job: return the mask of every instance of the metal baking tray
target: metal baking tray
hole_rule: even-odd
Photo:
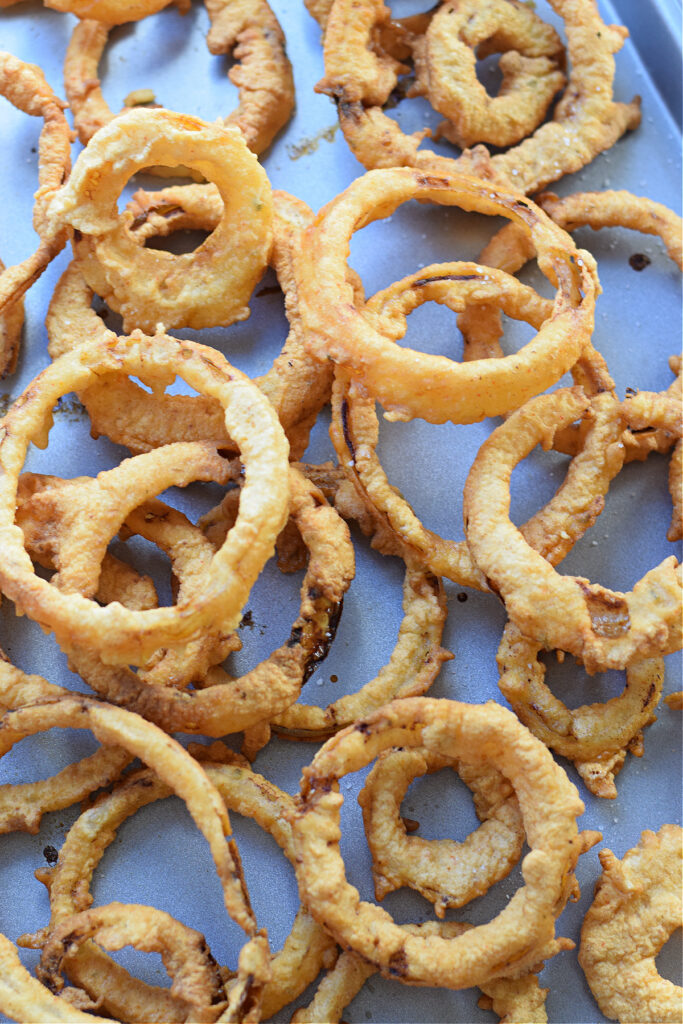
[[[586,189],[625,188],[680,208],[680,3],[600,0],[605,20],[627,22],[634,32],[617,59],[616,98],[643,97],[643,124],[582,171],[552,186],[560,194]],[[584,228],[575,237],[597,257],[604,292],[598,303],[595,338],[623,394],[627,387],[661,390],[672,380],[666,358],[681,349],[681,279],[658,240],[621,230],[594,233]],[[240,941],[238,928],[227,922],[209,853],[179,800],[150,805],[125,823],[95,874],[94,900],[153,903],[203,931],[218,962],[234,964]],[[114,29],[102,68],[105,97],[116,110],[133,88],[152,88],[161,104],[212,120],[234,108],[237,93],[226,77],[229,62],[209,55],[204,40],[209,18],[197,2],[183,19],[172,6],[138,25]],[[305,199],[315,211],[362,172],[340,134],[331,102],[312,90],[323,71],[319,28],[300,3],[274,0],[294,67],[297,95],[296,114],[262,159],[273,185]],[[617,800],[598,800],[586,792],[571,764],[563,762],[587,805],[580,826],[602,830],[604,842],[581,858],[577,872],[582,894],[560,917],[557,933],[576,940],[599,871],[598,850],[606,846],[621,855],[638,841],[641,830],[681,819],[681,716],[661,704],[657,722],[646,730],[644,758],[629,756],[617,780]],[[626,467],[613,484],[604,513],[561,567],[626,591],[650,567],[675,550],[664,537],[670,514],[665,458],[654,456]],[[354,529],[358,566],[332,650],[303,691],[308,702],[327,703],[371,678],[388,659],[400,623],[402,570],[398,560],[380,556]],[[433,530],[462,537],[461,492],[473,454],[495,424],[438,427],[416,421],[381,425],[380,453],[388,474]],[[351,263],[361,274],[367,294],[434,260],[475,257],[492,229],[483,217],[409,203],[386,222],[371,225],[353,238]],[[495,654],[505,619],[501,605],[490,597],[447,584],[449,612],[443,644],[455,653],[430,690],[433,695],[473,702],[499,699]],[[48,896],[32,874],[58,850],[77,810],[46,815],[39,835],[4,835],[0,844],[0,930],[12,938],[47,923]],[[36,179],[35,151],[40,125],[0,100],[0,255],[9,266],[35,249],[30,214]],[[452,991],[409,987],[373,976],[344,1013],[346,1022],[494,1021],[496,1015],[477,1007],[478,990]],[[250,822],[232,816],[258,921],[268,928],[273,950],[281,947],[299,904],[293,872],[271,839]],[[250,375],[265,371],[287,333],[281,299],[269,275],[255,291],[250,320],[227,329],[177,332],[215,345]],[[75,19],[25,1],[0,13],[0,47],[41,66],[54,90],[63,96],[61,65]],[[114,465],[126,452],[103,439],[91,440],[86,416],[70,397],[59,404],[47,451],[32,449],[26,468],[72,476]],[[244,649],[231,666],[242,672],[283,642],[297,613],[299,577],[283,577],[270,565],[248,601],[251,626],[242,630]],[[419,821],[422,836],[463,838],[476,824],[469,793],[452,773],[443,772],[410,787],[403,812]],[[75,689],[86,690],[54,642],[4,600],[0,609],[0,645],[19,667]],[[70,256],[64,251],[27,295],[25,335],[17,372],[1,384],[5,407],[48,362],[44,321],[49,297]],[[22,742],[0,764],[0,782],[25,781],[52,773],[95,746],[85,733],[60,730]],[[577,1024],[602,1020],[573,952],[566,952],[549,961],[542,975],[550,1021]],[[566,460],[551,454],[535,454],[514,473],[513,515],[520,522],[549,497],[561,479]],[[373,899],[369,858],[356,799],[362,773],[343,780],[343,849],[349,877],[365,899]],[[618,672],[589,678],[569,660],[561,667],[549,659],[550,683],[573,704],[609,699],[624,685]],[[291,794],[297,792],[301,770],[318,746],[274,740],[256,759],[254,767]],[[411,317],[407,344],[459,354],[457,329],[442,309],[424,308]],[[449,916],[478,923],[498,912],[520,882],[517,871],[476,902]],[[432,918],[432,907],[415,894],[402,889],[383,903],[401,922]],[[420,100],[401,103],[393,113],[408,131],[439,120]],[[166,984],[160,958],[128,953],[116,955],[149,982]],[[317,462],[333,457],[324,414],[313,435],[307,458]],[[671,939],[658,962],[665,975],[680,983],[680,947]],[[185,509],[205,509],[212,499],[197,487],[179,495]],[[680,689],[680,657],[671,656],[664,692]],[[647,253],[652,263],[640,274],[629,267],[630,255]],[[161,575],[165,568],[146,550],[149,570]],[[544,2],[537,3],[540,15],[560,24]],[[36,953],[21,953],[28,966],[36,964]],[[395,14],[410,13],[407,4],[394,4]],[[525,280],[542,286],[532,267]],[[308,1004],[312,988],[293,1005]],[[287,1022],[293,1007],[277,1016]]]

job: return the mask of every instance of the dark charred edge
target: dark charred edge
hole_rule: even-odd
[[[295,646],[300,643],[303,633],[303,626],[295,626],[292,630],[289,638],[287,641],[287,647],[290,648]]]
[[[357,125],[361,123],[365,110],[363,104],[359,101],[350,101],[346,100],[343,95],[332,97],[337,105],[340,120],[350,121]]]
[[[370,726],[367,722],[361,720],[354,725],[355,730],[360,732],[364,735],[368,735],[371,731]]]
[[[495,583],[487,576],[485,578],[488,587],[490,591],[496,595],[501,601],[504,605],[504,600],[501,595],[500,591]]]
[[[388,971],[391,976],[396,977],[404,977],[408,969],[408,963],[406,954],[404,949],[400,949],[391,955],[388,964]]]
[[[349,420],[349,408],[347,399],[343,399],[341,406],[341,414],[342,428],[345,442],[352,458],[352,462],[355,466],[356,455],[355,448],[351,435]]]
[[[441,275],[430,277],[420,279],[414,282],[413,287],[423,287],[432,283],[437,283],[441,281],[463,281],[480,280],[481,276],[477,274],[462,275],[454,274],[450,274],[446,275]]]
[[[307,682],[310,677],[320,663],[325,660],[335,637],[343,609],[343,596],[336,604],[332,605],[328,613],[328,625],[322,637],[314,646],[303,670],[303,683]]]
[[[656,693],[657,687],[655,683],[652,683],[650,686],[646,695],[642,702],[642,708],[645,709],[651,704]]]
[[[418,175],[415,180],[419,186],[430,188],[449,188],[452,186],[452,182],[448,179],[430,175]]]

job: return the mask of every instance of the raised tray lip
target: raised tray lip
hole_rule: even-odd
[[[680,0],[649,0],[645,3],[631,0],[612,0],[613,6],[623,24],[628,28],[632,38],[638,38],[638,51],[679,129],[683,131],[683,74],[673,74],[672,70],[680,67],[683,50],[683,8]]]

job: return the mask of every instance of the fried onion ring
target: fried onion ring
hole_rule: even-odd
[[[408,135],[372,101],[385,102],[396,81],[388,76],[382,96],[372,97],[375,76],[368,72],[366,81],[355,76],[351,94],[345,91],[346,68],[352,65],[361,70],[368,67],[361,50],[371,49],[375,32],[387,24],[389,12],[381,0],[335,0],[330,12],[326,36],[333,31],[339,42],[335,50],[343,56],[339,70],[331,68],[317,88],[334,97],[343,133],[354,155],[366,169],[406,165],[418,168],[425,174],[478,173],[499,183],[510,183],[522,193],[532,193],[569,173],[578,171],[602,151],[610,148],[625,131],[635,129],[640,123],[640,97],[627,104],[613,102],[614,54],[620,50],[628,34],[622,26],[604,24],[593,0],[550,0],[551,7],[563,18],[571,69],[565,92],[554,112],[553,120],[540,126],[532,136],[506,152],[491,157],[482,145],[464,153],[457,160],[417,148],[427,132]],[[354,27],[361,21],[367,28],[360,34]]]
[[[39,141],[39,187],[35,195],[33,225],[40,238],[40,245],[34,254],[20,263],[8,268],[0,268],[0,315],[20,298],[66,244],[68,233],[63,225],[55,225],[46,214],[55,194],[68,178],[71,166],[70,145],[71,139],[70,130],[64,114],[65,104],[54,95],[39,66],[25,63],[7,52],[0,51],[0,93],[14,106],[28,115],[41,117],[44,122]],[[15,304],[15,311],[7,313],[9,338],[16,338],[17,329],[15,320],[19,306]],[[16,355],[7,357],[2,372],[7,372],[13,368],[12,360]]]
[[[332,369],[307,354],[303,345],[292,261],[303,230],[314,217],[307,205],[284,191],[274,191],[273,245],[269,259],[283,291],[290,328],[285,344],[268,372],[254,380],[272,404],[291,442],[291,458],[299,458],[308,442],[308,419],[315,417],[329,396]],[[139,453],[179,440],[210,440],[220,444],[221,450],[232,451],[236,448],[226,432],[221,405],[206,397],[149,393],[130,380],[117,376],[110,376],[79,394],[90,416],[94,436],[105,435]],[[131,233],[139,242],[187,228],[213,230],[222,217],[222,201],[214,187],[190,185],[164,189],[154,193],[136,192],[128,207],[133,215]],[[115,337],[91,307],[92,293],[84,279],[77,261],[72,262],[59,280],[47,313],[48,349],[53,358],[86,339]]]
[[[15,371],[18,356],[24,319],[24,308],[23,297],[7,304],[0,312],[0,380]],[[5,266],[0,259],[0,281],[5,268]]]
[[[204,936],[199,932],[186,926],[165,912],[152,907],[133,904],[112,903],[82,911],[64,919],[49,932],[36,973],[39,980],[54,993],[62,991],[64,984],[61,974],[66,956],[72,956],[87,939],[94,939],[107,950],[114,951],[130,945],[142,951],[159,953],[171,979],[171,994],[186,1001],[193,1008],[189,1019],[206,1020],[207,1012],[225,1003],[224,985],[217,965],[209,951]]]
[[[73,245],[88,284],[123,317],[125,331],[136,328],[153,332],[161,322],[166,328],[184,326],[198,328],[242,320],[250,314],[246,304],[265,267],[272,240],[272,196],[266,173],[247,148],[239,131],[231,127],[225,128],[167,110],[128,109],[102,128],[79,157],[68,182],[52,199],[49,216],[56,226],[72,225],[77,231]],[[176,166],[180,158],[216,184],[224,204],[220,224],[195,252],[179,255],[141,247],[131,231],[133,216],[128,212],[119,217],[115,201],[132,173],[150,165]]]
[[[564,52],[560,38],[552,27],[544,23],[532,9],[517,0],[488,0],[485,6],[475,0],[451,0],[439,6],[425,34],[417,39],[414,48],[417,87],[414,91],[427,96],[433,107],[448,119],[439,126],[439,133],[462,148],[481,142],[503,147],[517,143],[530,134],[542,123],[553,98],[566,82],[559,64]],[[476,76],[476,61],[495,53],[502,53],[499,63],[503,78],[498,94],[492,98]]]
[[[234,124],[240,129],[250,150],[257,154],[263,152],[290,118],[294,103],[294,86],[291,65],[286,55],[284,34],[276,17],[266,0],[253,0],[236,6],[223,0],[211,0],[206,4],[212,23],[206,39],[211,54],[233,54],[236,63],[229,72],[229,78],[239,89],[239,107],[221,122],[223,126]],[[89,13],[75,26],[66,54],[64,68],[65,93],[74,115],[74,124],[83,145],[87,144],[95,133],[116,116],[103,97],[99,76],[99,64],[113,23]],[[163,176],[173,172],[163,166],[151,169]],[[182,168],[186,172],[194,176],[191,170]]]
[[[575,884],[573,869],[585,845],[577,830],[575,819],[584,810],[575,788],[545,748],[510,713],[492,703],[482,706],[418,697],[393,702],[328,740],[302,775],[300,807],[293,822],[299,887],[310,912],[347,948],[356,951],[386,975],[410,983],[459,989],[511,973],[521,973],[558,948],[554,938],[554,922]],[[424,747],[440,755],[455,757],[475,766],[486,764],[501,769],[514,787],[521,809],[530,852],[521,862],[526,883],[494,920],[453,939],[415,937],[396,925],[380,907],[361,901],[358,891],[346,881],[339,849],[339,813],[343,800],[336,783],[343,774],[361,769],[384,749],[393,745]]]
[[[104,746],[92,755],[70,765],[49,779],[14,785],[0,785],[0,834],[18,830],[38,834],[42,815],[48,812],[67,808],[102,786],[109,785],[134,758],[127,750],[111,746]],[[40,676],[28,675],[9,663],[0,651],[0,709],[2,713],[25,705],[48,701],[71,695],[70,691],[49,683]]]
[[[417,415],[431,422],[475,422],[487,416],[502,414],[552,384],[577,361],[592,332],[595,295],[599,287],[592,257],[577,249],[539,208],[508,189],[495,189],[481,180],[463,176],[435,177],[407,168],[367,172],[325,207],[305,234],[297,271],[306,346],[320,359],[333,359],[348,369],[381,403],[389,419],[409,419]],[[457,364],[442,356],[420,354],[419,360],[413,350],[397,346],[376,328],[372,318],[356,307],[345,273],[351,235],[359,228],[388,215],[410,198],[497,215],[526,225],[532,234],[542,272],[559,287],[551,315],[544,321],[534,339],[519,352],[500,360],[481,360]]]
[[[510,496],[509,485],[513,467],[539,443],[550,444],[555,430],[567,426],[582,415],[589,402],[580,388],[572,388],[534,398],[497,428],[481,448],[470,471],[464,491],[464,511],[466,538],[475,561],[505,603],[509,616],[525,635],[536,640],[547,649],[567,650],[582,660],[588,673],[609,668],[624,668],[629,662],[673,652],[681,647],[681,568],[673,555],[648,572],[628,594],[614,592],[583,578],[559,575],[547,560],[533,550],[509,519]]]
[[[340,464],[359,495],[386,522],[403,549],[417,553],[434,573],[445,576],[461,585],[483,590],[489,589],[489,583],[472,559],[467,542],[442,538],[425,527],[405,499],[389,482],[376,452],[379,430],[374,401],[345,372],[337,371],[332,400],[332,423],[330,433]],[[586,420],[588,428],[583,439],[583,446],[575,456],[560,487],[552,499],[519,530],[530,545],[553,565],[558,564],[575,543],[594,522],[604,506],[604,496],[623,463],[622,425],[619,402],[608,393],[593,399]]]
[[[518,803],[508,782],[495,770],[479,766],[475,768],[451,758],[443,758],[425,750],[394,750],[382,752],[357,798],[362,808],[366,837],[372,854],[375,895],[378,900],[403,885],[409,885],[434,905],[437,917],[443,918],[448,907],[460,907],[486,892],[495,882],[507,876],[519,859],[524,841],[524,831]],[[462,843],[450,839],[429,841],[417,836],[408,836],[400,811],[401,802],[410,783],[416,778],[446,767],[453,768],[472,792],[476,811],[482,825]]]
[[[287,445],[272,408],[256,387],[212,349],[160,335],[151,340],[138,333],[111,343],[87,343],[61,357],[40,375],[0,422],[0,541],[0,579],[4,593],[32,617],[49,627],[67,650],[85,643],[113,662],[141,665],[161,646],[173,646],[192,637],[201,625],[213,625],[227,633],[236,626],[249,589],[271,552],[286,516],[288,490]],[[103,373],[134,373],[149,382],[166,381],[174,372],[203,393],[218,400],[225,408],[226,428],[240,446],[246,474],[237,523],[211,562],[203,593],[188,604],[142,611],[129,610],[116,602],[102,607],[76,593],[64,594],[36,575],[24,547],[22,531],[14,523],[18,479],[29,441],[41,443],[51,409],[62,393],[87,387]]]
[[[318,490],[295,469],[290,467],[291,495],[290,512],[310,553],[306,575],[302,584],[300,612],[287,641],[264,661],[239,679],[233,679],[220,667],[211,668],[200,689],[182,690],[166,685],[163,673],[138,674],[125,667],[113,668],[106,665],[84,647],[71,653],[70,663],[91,687],[112,702],[137,711],[167,730],[218,736],[242,730],[287,708],[297,697],[303,684],[326,653],[335,631],[345,592],[354,573],[353,552],[347,527]],[[228,526],[222,509],[213,519],[215,529],[208,534],[219,542]]]
[[[647,830],[642,832],[639,844],[626,852],[620,861],[610,850],[604,849],[599,855],[603,871],[596,884],[594,900],[586,915],[582,926],[579,959],[592,993],[605,1016],[621,1021],[680,1022],[683,989],[660,976],[654,960],[670,935],[682,925],[681,886],[683,831],[679,826],[666,824],[657,833]]]
[[[623,764],[626,754],[640,739],[643,728],[654,720],[654,712],[661,696],[665,665],[660,657],[629,664],[626,669],[626,685],[622,694],[609,701],[570,709],[554,696],[544,681],[546,667],[537,659],[541,645],[523,636],[517,627],[508,621],[497,656],[500,674],[499,685],[502,693],[520,719],[536,736],[557,753],[572,760],[590,791],[599,797],[614,799],[617,793],[613,778]]]
[[[174,2],[183,9],[189,8],[189,0],[46,0],[46,6],[58,11],[74,13],[79,19],[93,19],[108,26],[118,25],[144,18],[160,10],[170,2]]]

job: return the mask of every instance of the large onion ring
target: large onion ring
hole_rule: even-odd
[[[49,627],[67,650],[83,643],[113,662],[144,664],[157,648],[192,638],[199,626],[210,622],[227,632],[236,627],[247,593],[273,548],[286,516],[288,489],[287,445],[274,411],[260,391],[213,349],[159,335],[151,341],[140,333],[107,344],[87,343],[53,363],[36,380],[0,422],[0,534],[0,580],[4,592],[28,614]],[[133,612],[115,602],[102,608],[78,594],[65,595],[37,576],[24,548],[22,531],[14,524],[18,478],[30,440],[40,443],[51,408],[62,394],[87,387],[103,373],[120,372],[155,381],[176,373],[203,393],[218,400],[225,409],[226,429],[239,445],[246,470],[237,523],[211,562],[203,594],[187,605]]]
[[[558,380],[578,359],[592,332],[595,296],[599,287],[593,257],[575,249],[568,237],[534,204],[508,189],[495,189],[481,180],[458,175],[435,177],[407,167],[366,173],[323,209],[305,235],[297,272],[306,345],[320,359],[331,358],[348,369],[379,400],[391,419],[408,419],[417,415],[431,422],[475,422],[487,416],[505,413]],[[347,281],[346,270],[350,236],[363,225],[388,216],[408,198],[454,205],[525,224],[533,236],[542,272],[559,287],[551,316],[543,323],[536,337],[519,352],[500,360],[480,360],[459,364],[441,356],[418,354],[391,342],[355,304],[351,286]]]
[[[405,982],[459,989],[507,974],[522,972],[545,956],[554,945],[554,922],[574,885],[573,870],[584,844],[576,828],[576,817],[584,810],[575,788],[546,749],[509,712],[491,703],[481,706],[417,697],[393,702],[328,740],[302,775],[300,808],[292,824],[298,857],[297,874],[302,896],[311,913],[347,948],[354,949],[385,974]],[[339,813],[343,799],[336,784],[341,775],[361,769],[383,749],[394,745],[424,747],[444,756],[454,756],[473,765],[490,764],[506,774],[518,797],[530,850],[521,866],[526,883],[494,920],[452,940],[416,937],[394,923],[383,909],[360,900],[359,892],[346,881],[339,849]]]
[[[234,322],[248,317],[247,301],[266,264],[272,238],[272,196],[267,176],[237,129],[212,125],[199,119],[169,111],[140,109],[127,110],[101,129],[79,157],[67,185],[51,200],[50,217],[56,225],[71,225],[79,232],[73,244],[88,284],[124,318],[124,330],[135,328],[154,331],[158,324],[199,328]],[[148,165],[176,166],[180,159],[216,184],[224,203],[223,217],[217,227],[195,252],[178,256],[158,250],[142,248],[131,233],[132,214],[118,216],[116,200],[131,175]]]

